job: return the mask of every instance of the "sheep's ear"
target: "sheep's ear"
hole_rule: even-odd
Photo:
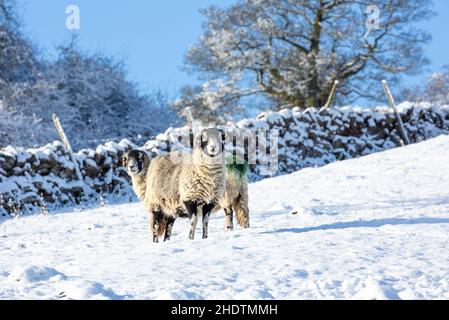
[[[128,160],[127,155],[124,155],[122,158],[122,166],[126,167],[127,165]]]
[[[201,141],[206,141],[207,140],[207,136],[206,139],[204,135],[206,131],[204,128],[202,131],[201,129],[201,135],[200,133]]]
[[[221,129],[218,129],[221,133],[223,143],[225,141],[227,136],[225,130]]]

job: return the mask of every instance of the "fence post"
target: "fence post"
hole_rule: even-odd
[[[390,90],[387,84],[387,80],[382,80],[382,84],[387,97],[388,101],[390,105],[393,109],[396,117],[399,129],[400,134],[404,143],[409,146],[410,142],[405,129],[400,115],[397,108]]]
[[[325,105],[320,109],[318,113],[319,113],[323,110],[329,107],[332,103],[335,96],[336,90],[336,88],[339,83],[339,81],[337,80],[335,80],[329,96],[327,101]]]
[[[63,129],[59,119],[56,114],[52,114],[52,118],[53,122],[62,141],[65,147],[69,154],[69,156],[74,165],[76,175],[79,181],[83,182],[83,178],[77,162],[74,156],[72,148],[68,139]]]

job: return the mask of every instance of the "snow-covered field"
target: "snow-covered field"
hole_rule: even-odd
[[[420,299],[449,298],[449,136],[442,136],[425,142],[319,168],[306,169],[293,174],[264,180],[250,186],[251,229],[228,233],[223,230],[223,217],[220,213],[210,220],[209,240],[187,241],[188,221],[179,219],[176,223],[172,240],[166,243],[152,244],[148,227],[148,218],[141,204],[113,205],[83,212],[69,212],[27,217],[0,222],[0,298],[77,299],[97,298],[128,299],[335,299]]]

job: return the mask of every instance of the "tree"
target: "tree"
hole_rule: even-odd
[[[106,140],[117,140],[128,138],[135,141],[148,139],[170,126],[178,124],[178,119],[168,103],[168,96],[159,90],[143,94],[135,83],[128,80],[124,62],[106,55],[86,53],[80,50],[76,36],[58,47],[59,57],[54,61],[48,61],[38,58],[37,51],[20,31],[20,24],[15,12],[16,5],[14,0],[0,0],[0,147],[9,144],[26,147],[44,144],[59,138],[53,127],[51,117],[52,113],[57,113],[74,148],[92,147]]]
[[[66,45],[59,46],[60,57],[55,63],[50,65],[47,72],[53,91],[51,92],[52,98],[59,100],[55,112],[62,113],[60,117],[67,125],[80,142],[92,140],[92,137],[107,139],[135,138],[139,135],[148,138],[157,133],[176,123],[177,119],[162,92],[158,91],[145,95],[139,92],[137,84],[127,80],[124,62],[102,54],[90,54],[84,53],[78,49],[76,36]]]
[[[403,73],[416,73],[428,62],[423,55],[422,45],[430,40],[430,35],[414,26],[417,22],[430,18],[433,14],[430,0],[407,1],[399,0],[380,0],[375,2],[380,11],[380,30],[374,30],[366,37],[366,9],[373,1],[349,0],[240,0],[225,10],[212,6],[201,12],[207,18],[200,41],[190,48],[186,56],[185,67],[187,71],[198,75],[199,79],[206,82],[199,95],[215,97],[209,104],[224,108],[232,101],[257,94],[265,95],[275,106],[319,107],[325,103],[335,80],[340,80],[339,95],[340,100],[352,101],[361,97],[377,99],[381,97],[382,91],[379,81],[384,78],[393,80]],[[217,81],[221,83],[219,87],[206,85]],[[183,103],[188,104],[188,99]]]
[[[236,90],[231,86],[224,85],[219,79],[215,81],[208,82],[201,86],[186,86],[180,89],[180,97],[171,104],[173,109],[177,111],[181,114],[187,105],[191,108],[193,117],[202,121],[204,125],[209,124],[213,125],[217,123],[223,123],[231,119],[236,113],[245,114],[244,110],[236,97],[237,96],[241,98],[242,94],[240,90]]]
[[[449,105],[449,65],[444,66],[440,72],[436,72],[432,74],[428,77],[427,81],[424,85],[420,85],[410,88],[403,89],[401,99],[416,102],[429,102],[436,105]]]
[[[0,0],[0,121],[0,146],[17,141],[22,141],[33,140],[26,128],[39,122],[39,118],[34,115],[28,118],[19,112],[15,112],[9,103],[17,97],[21,91],[22,84],[26,82],[32,83],[39,74],[41,66],[36,58],[37,54],[36,50],[32,43],[20,32],[21,25],[19,20],[16,15],[16,4],[14,0]]]
[[[112,58],[102,54],[91,54],[82,52],[77,46],[77,38],[73,37],[69,42],[58,47],[59,57],[55,62],[42,62],[42,72],[32,81],[16,83],[0,107],[0,111],[8,113],[10,119],[21,119],[10,124],[2,124],[0,128],[3,132],[1,144],[11,143],[22,146],[31,146],[47,143],[58,138],[51,119],[52,113],[57,113],[70,140],[75,149],[95,146],[107,140],[119,140],[125,138],[136,141],[148,139],[154,135],[177,123],[177,117],[168,104],[168,98],[161,92],[141,93],[136,84],[126,79],[126,72],[123,61]],[[21,140],[19,132],[25,132],[29,138]]]
[[[18,81],[22,81],[31,77],[36,70],[37,65],[37,60],[35,56],[35,50],[32,44],[24,37],[20,31],[20,24],[16,16],[15,9],[15,1],[11,0],[0,0],[0,97],[2,94],[2,89],[4,89],[10,84]]]

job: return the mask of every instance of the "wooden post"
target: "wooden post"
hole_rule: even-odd
[[[189,128],[192,129],[193,127],[193,117],[191,111],[191,107],[187,107],[183,110],[185,110],[185,114],[188,122]]]
[[[382,80],[382,84],[388,100],[390,105],[393,109],[397,120],[399,131],[403,141],[406,145],[410,145],[410,141],[408,137],[405,129],[400,115],[394,101],[393,97],[389,88],[386,80]]]
[[[189,129],[190,143],[190,147],[193,148],[194,141],[193,126],[193,122],[194,122],[190,107],[187,107],[183,110],[186,112],[184,112],[188,122]]]
[[[83,181],[83,178],[77,162],[74,156],[72,148],[68,139],[63,129],[59,119],[56,114],[52,114],[52,119],[54,124],[61,139],[61,140],[69,154],[69,156],[74,165],[76,175],[78,179],[78,180]]]
[[[326,103],[319,111],[319,113],[323,110],[331,106],[332,103],[335,96],[336,90],[336,88],[339,83],[339,81],[337,80],[335,80],[332,88],[330,94]]]

